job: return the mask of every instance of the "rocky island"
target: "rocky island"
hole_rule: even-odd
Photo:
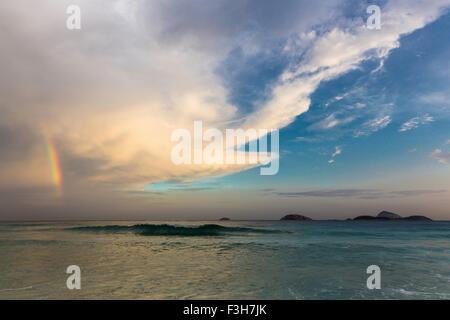
[[[421,215],[415,215],[403,217],[398,214],[392,212],[386,211],[382,211],[375,216],[369,215],[361,215],[354,218],[348,218],[343,221],[433,221],[431,218]],[[279,219],[282,221],[315,221],[311,218],[300,214],[288,214]],[[341,221],[343,220],[326,220],[329,221]]]
[[[312,219],[308,217],[298,214],[290,214],[286,215],[279,220],[283,221],[312,221]]]
[[[416,215],[405,217],[403,217],[395,213],[390,212],[386,211],[382,211],[376,216],[364,215],[358,216],[353,219],[354,221],[363,220],[386,220],[391,221],[389,220],[402,221],[406,220],[409,221],[434,221],[426,216]]]

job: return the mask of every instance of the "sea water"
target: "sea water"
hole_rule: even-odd
[[[450,299],[450,222],[380,221],[328,221],[306,222],[280,221],[228,221],[224,222],[198,221],[123,221],[119,222],[87,221],[79,222],[0,223],[0,299],[276,299]],[[367,289],[367,268],[372,264],[380,267],[381,289]],[[81,289],[69,290],[65,282],[71,274],[66,274],[67,267],[79,265]]]

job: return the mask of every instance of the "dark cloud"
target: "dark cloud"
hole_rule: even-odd
[[[391,194],[401,196],[418,196],[430,194],[437,194],[446,192],[448,190],[404,190],[402,191],[392,191]]]
[[[107,164],[107,162],[100,158],[86,157],[80,156],[72,153],[68,150],[63,148],[60,145],[59,150],[61,150],[60,155],[61,164],[64,171],[64,174],[71,177],[71,179],[77,179],[90,178],[102,171]]]
[[[283,197],[297,198],[302,197],[312,197],[335,198],[348,198],[371,199],[377,199],[399,197],[422,196],[420,195],[438,194],[446,192],[446,190],[409,190],[389,191],[385,191],[377,189],[332,189],[330,190],[316,190],[297,192],[272,192],[272,194]]]
[[[33,149],[39,141],[38,135],[35,131],[30,128],[26,126],[16,125],[6,125],[0,123],[0,162],[4,163],[7,162],[15,161],[29,157],[32,153]]]
[[[172,1],[165,1],[156,9],[159,13],[161,18],[160,25],[160,40],[167,43],[174,43],[185,40],[192,41],[201,47],[214,47],[225,42],[247,41],[254,45],[258,45],[270,38],[285,37],[291,33],[303,31],[308,27],[318,24],[326,17],[330,17],[337,6],[342,1],[336,0],[321,2],[317,2],[306,0],[291,0],[271,1],[249,0],[238,1],[220,0],[211,1],[207,0],[176,0]],[[155,4],[151,2],[149,11],[154,11]]]

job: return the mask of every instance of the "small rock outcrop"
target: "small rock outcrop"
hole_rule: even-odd
[[[312,221],[312,219],[308,217],[298,214],[288,214],[281,218],[280,220],[285,221]]]

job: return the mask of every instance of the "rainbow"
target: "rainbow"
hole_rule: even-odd
[[[62,185],[63,181],[62,172],[61,168],[58,154],[57,149],[53,141],[50,137],[46,136],[45,140],[46,142],[48,159],[51,172],[52,182],[53,184],[56,188],[59,194],[62,193]]]

